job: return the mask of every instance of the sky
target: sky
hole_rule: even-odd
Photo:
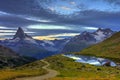
[[[22,27],[26,33],[32,36],[33,38],[38,39],[56,39],[54,38],[60,39],[70,37],[72,37],[79,34],[84,31],[94,31],[98,29],[99,28],[109,28],[116,31],[116,30],[119,31],[120,29],[120,0],[0,0],[0,39],[7,38],[12,38],[12,37],[15,33],[17,28],[20,27]]]

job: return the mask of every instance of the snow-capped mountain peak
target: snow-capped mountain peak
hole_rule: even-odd
[[[83,49],[88,47],[94,44],[101,42],[106,39],[113,35],[115,32],[110,29],[104,29],[100,28],[94,32],[89,32],[85,31],[81,33],[81,34],[74,37],[66,44],[62,51],[63,53],[66,52],[79,52],[80,50],[84,50]]]
[[[13,38],[14,39],[19,39],[17,38],[21,39],[30,38],[32,39],[33,38],[25,33],[24,32],[22,28],[20,27],[19,27],[16,33]]]
[[[17,42],[22,41],[26,43],[29,43],[38,45],[39,44],[35,41],[37,40],[35,40],[30,36],[25,33],[24,32],[22,28],[20,27],[19,27],[16,33],[13,38],[14,39],[9,40],[9,42]]]
[[[99,28],[96,32],[93,33],[93,35],[96,40],[96,41],[100,42],[111,36],[114,32],[115,31],[111,31],[113,30],[106,28],[108,29],[103,29]]]

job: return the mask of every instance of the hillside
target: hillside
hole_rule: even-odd
[[[0,68],[10,67],[14,67],[17,66],[22,65],[29,62],[33,61],[36,59],[25,57],[19,56],[19,55],[10,49],[0,45]]]
[[[61,55],[56,55],[58,56],[53,56],[46,59],[46,62],[47,60],[50,64],[50,68],[51,68],[59,72],[60,72],[60,74],[54,78],[48,80],[119,80],[120,78],[120,69],[119,67],[115,67],[99,66],[95,66],[87,64],[83,64],[78,62],[75,62],[74,60]]]
[[[14,68],[0,69],[0,74],[1,72],[0,76],[0,80],[13,80],[14,78],[25,77],[32,76],[43,75],[47,73],[47,71],[42,68],[44,65],[47,65],[41,61],[37,61],[27,64],[17,67]]]
[[[74,60],[61,55],[56,55],[58,56],[54,56],[46,58],[45,61],[46,61],[50,64],[49,67],[51,69],[56,70],[59,74],[60,72],[60,74],[53,78],[49,79],[50,80],[119,80],[120,78],[120,69],[119,67],[115,67],[99,66],[95,66],[87,64],[82,64],[78,62],[75,62]],[[10,69],[0,70],[0,80],[10,80],[14,78],[18,78],[19,79],[19,77],[22,77],[34,76],[38,75],[39,78],[40,75],[44,75],[48,72],[42,68],[46,64],[39,60],[40,61],[36,61],[19,67],[13,68],[15,69]],[[34,77],[32,77],[33,79],[34,80],[35,80]],[[22,78],[20,78],[20,80],[22,80]],[[27,80],[26,77],[25,79]],[[4,75],[5,74],[7,75]]]
[[[102,42],[87,48],[81,51],[82,52],[74,53],[76,54],[91,55],[102,57],[105,57],[113,60],[119,62],[120,60],[120,32],[115,33],[114,35]]]

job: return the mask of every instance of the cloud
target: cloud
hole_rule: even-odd
[[[59,39],[63,39],[61,38],[57,38],[44,36],[37,36],[33,37],[34,39],[41,40],[52,40]]]
[[[44,4],[40,3],[36,2],[40,0],[28,0],[30,1],[24,0],[16,0],[12,1],[8,0],[1,0],[0,5],[0,29],[10,28],[14,28],[21,27],[28,29],[28,31],[32,32],[36,32],[31,34],[33,36],[46,36],[51,34],[52,35],[66,33],[79,33],[83,31],[83,30],[87,30],[90,31],[95,30],[99,27],[106,28],[111,28],[115,30],[120,30],[120,22],[119,24],[120,18],[120,10],[118,6],[119,5],[115,6],[117,2],[118,5],[120,1],[118,0],[77,0],[72,1],[68,0],[64,0],[64,3],[63,0],[47,0],[43,1],[45,2]],[[47,4],[48,4],[49,2],[49,4],[48,8],[42,5]],[[56,7],[53,6],[56,6],[57,6],[58,12],[54,11]],[[66,13],[70,13],[70,12],[74,14],[69,15]],[[52,4],[50,3],[54,3],[54,5]],[[7,32],[6,30],[5,34]],[[109,1],[109,5],[108,3]],[[51,4],[52,6],[50,6]],[[63,5],[65,6],[62,6]],[[60,11],[62,12],[59,12]]]
[[[77,5],[77,8],[81,10],[85,10],[89,9],[87,5],[85,4],[81,3]]]
[[[0,26],[0,29],[6,29],[8,27]]]
[[[83,29],[88,30],[97,30],[99,28],[93,27],[83,27]]]
[[[64,29],[69,30],[72,28],[64,26],[52,25],[38,24],[40,25],[31,25],[26,28],[31,29],[48,29],[52,30],[57,29],[63,29],[66,30]]]
[[[12,38],[13,36],[13,34],[14,36],[17,30],[17,28],[11,28],[13,27],[10,28],[2,26],[0,26],[0,40],[2,38],[3,39],[8,38]],[[26,29],[24,29],[25,33],[29,34],[30,35],[35,34],[37,32],[29,31]]]
[[[3,37],[6,36],[10,36],[15,34],[13,33],[0,33],[0,37],[3,36]]]
[[[9,15],[11,14],[1,11],[0,12],[0,16],[3,15],[1,16],[5,15]]]
[[[61,6],[60,8],[64,10],[72,10],[72,8],[65,6]]]
[[[28,20],[39,22],[54,22],[54,21],[46,19],[42,19],[34,17],[28,17],[30,16],[26,17],[21,15],[22,17]]]
[[[63,20],[60,20],[60,22],[68,24],[71,24],[74,25],[72,24],[76,25],[91,26],[98,27],[107,28],[111,28],[116,30],[116,28],[117,30],[119,26],[120,28],[120,22],[119,24],[120,16],[120,12],[106,12],[94,10],[84,10],[86,11],[82,11],[76,12],[78,13],[74,15],[74,14],[70,16],[72,17],[68,18],[67,18]]]
[[[34,39],[45,40],[49,40],[60,39],[64,39],[61,37],[71,37],[81,34],[79,33],[64,33],[60,34],[57,34],[44,36],[37,36],[33,37]]]
[[[76,2],[72,1],[69,3],[72,5],[76,5]]]
[[[55,10],[55,8],[51,7],[48,7],[48,9],[50,9],[53,13]]]
[[[120,6],[120,0],[103,0],[111,4],[117,5]]]

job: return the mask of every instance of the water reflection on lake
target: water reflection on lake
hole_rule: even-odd
[[[114,66],[112,67],[117,66],[114,62],[108,59],[100,58],[95,57],[91,56],[87,56],[79,55],[67,54],[68,55],[63,55],[65,56],[73,59],[77,62],[84,63],[86,63],[98,66],[102,66],[109,62],[111,67],[112,66]]]

